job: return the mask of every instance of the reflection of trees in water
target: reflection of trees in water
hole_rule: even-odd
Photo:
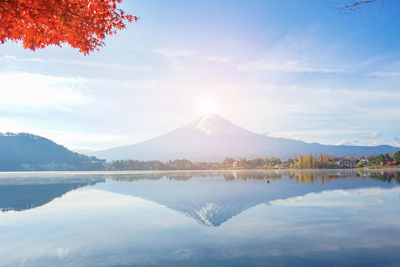
[[[225,180],[229,181],[237,179],[238,180],[243,180],[252,179],[272,181],[277,180],[284,178],[292,179],[299,183],[320,184],[324,184],[327,182],[338,179],[348,178],[352,178],[361,177],[358,173],[338,171],[330,171],[325,173],[320,171],[310,171],[289,170],[285,171],[268,171],[264,173],[257,174],[253,174],[249,175],[245,173],[238,173],[234,172],[231,176],[228,177],[224,176]]]
[[[287,178],[292,179],[299,183],[319,184],[323,184],[339,179],[377,179],[382,181],[389,182],[395,181],[400,184],[400,170],[382,171],[354,170],[323,171],[303,170],[300,171],[296,170],[288,170],[286,171],[273,171],[255,175],[256,174],[236,173],[234,172],[233,174],[228,176],[224,176],[225,180],[229,181],[237,179],[238,180],[255,179],[274,180],[278,180],[283,178]]]
[[[397,181],[395,182],[400,183],[400,172],[398,171],[382,171],[378,172],[374,172],[370,174],[370,176],[371,178],[381,180],[381,181],[390,183],[393,181]]]
[[[135,174],[124,174],[112,175],[112,179],[118,181],[156,180],[165,179],[177,181],[185,181],[197,178],[202,178],[223,177],[228,182],[237,180],[240,181],[244,181],[250,179],[271,181],[278,180],[283,178],[292,179],[299,183],[318,184],[324,185],[323,184],[339,179],[377,179],[386,182],[395,182],[400,183],[400,170],[327,170],[276,170],[272,171],[256,171],[252,172],[246,171],[212,171],[190,172],[155,172]]]

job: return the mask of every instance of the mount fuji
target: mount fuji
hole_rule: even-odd
[[[238,126],[216,114],[210,114],[197,119],[190,123],[182,127],[150,140],[131,145],[123,146],[95,152],[93,155],[99,158],[103,158],[109,161],[116,160],[132,159],[137,160],[158,160],[165,161],[183,158],[195,161],[219,161],[227,157],[237,158],[242,157],[250,158],[263,157],[274,157],[287,158],[298,154],[321,153],[339,156],[374,155],[385,153],[395,153],[399,148],[386,145],[374,146],[323,145],[316,143],[308,143],[301,141],[283,138],[275,138],[255,133]]]

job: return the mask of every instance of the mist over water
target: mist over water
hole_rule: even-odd
[[[188,266],[230,266],[234,265],[287,266],[352,266],[399,265],[400,257],[397,252],[400,247],[400,216],[398,207],[400,202],[400,170],[344,170],[216,171],[176,172],[44,173],[0,173],[0,253],[2,266],[41,266],[45,265],[62,266]]]

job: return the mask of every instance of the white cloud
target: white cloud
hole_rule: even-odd
[[[274,71],[281,72],[304,73],[342,73],[347,72],[342,69],[321,67],[319,66],[312,66],[304,65],[297,61],[285,61],[277,62],[255,61],[257,62],[252,62],[238,65],[237,69],[240,71]]]
[[[162,55],[168,57],[182,57],[191,56],[195,54],[195,52],[190,50],[186,50],[168,49],[157,49],[153,50],[154,53]]]
[[[18,121],[17,120],[13,120],[0,117],[0,133],[11,132],[30,132],[35,129],[34,128],[34,127]]]
[[[139,141],[131,137],[125,135],[113,134],[92,133],[80,132],[79,133],[67,131],[47,131],[43,133],[47,136],[51,136],[53,141],[62,144],[66,146],[70,149],[76,151],[82,151],[91,152],[95,151],[109,148],[120,145],[134,144]],[[81,144],[86,144],[86,146],[82,146]]]
[[[365,139],[375,140],[380,138],[382,135],[382,133],[378,132],[375,132],[371,133],[367,135],[364,136]]]
[[[400,143],[400,136],[396,136],[398,137],[395,137],[395,141],[399,143]]]
[[[191,60],[206,61],[216,63],[229,63],[231,60],[231,58],[226,56],[214,55],[211,56],[203,54],[200,54],[192,50],[188,50],[168,49],[156,49],[151,52],[167,57],[177,58],[181,57],[181,58],[185,57],[190,57]]]
[[[384,141],[379,142],[375,140],[368,141],[364,141],[359,139],[346,139],[337,143],[337,145],[341,145],[358,146],[376,146],[385,144],[391,144],[386,140],[382,140]]]
[[[230,62],[230,58],[229,57],[213,56],[209,56],[204,59],[211,62],[223,63],[227,63]]]
[[[69,78],[54,76],[32,73],[0,73],[0,79],[2,83],[2,87],[0,90],[0,105],[12,106],[37,107],[42,107],[52,105],[77,105],[82,104],[85,100],[81,93],[81,89],[85,88],[85,80],[80,78]]]
[[[15,133],[25,132],[38,135],[49,139],[74,151],[81,152],[92,152],[98,150],[105,149],[119,145],[132,144],[143,140],[140,140],[133,138],[128,135],[112,134],[89,132],[61,130],[47,129],[38,129],[34,123],[22,122],[0,117],[0,133],[12,132]]]
[[[350,139],[346,140],[343,140],[336,144],[339,145],[344,145],[353,146],[360,145],[360,140],[356,139]]]
[[[293,32],[282,36],[281,38],[260,50],[257,51],[246,60],[237,65],[238,71],[253,72],[262,72],[264,71],[286,73],[315,73],[319,74],[340,73],[346,73],[355,71],[354,64],[349,64],[348,58],[343,58],[343,49],[344,43],[328,43],[314,37],[320,32],[320,28],[311,26],[300,32]]]
[[[311,136],[315,137],[330,136],[334,134],[337,135],[351,135],[357,133],[363,132],[362,130],[340,129],[328,129],[324,130],[302,130],[284,131],[274,132],[264,133],[264,135],[266,135],[274,137],[297,138],[305,136]]]
[[[374,72],[367,75],[370,76],[374,76],[383,78],[396,77],[400,77],[400,72],[394,72],[389,71],[385,72]]]
[[[102,68],[111,69],[109,68],[138,72],[147,72],[152,71],[152,68],[148,66],[134,66],[119,64],[114,64],[99,62],[91,61],[69,60],[53,59],[31,58],[18,58],[14,56],[7,55],[2,58],[8,60],[13,60],[21,62],[45,63],[64,64],[78,65],[81,66]]]

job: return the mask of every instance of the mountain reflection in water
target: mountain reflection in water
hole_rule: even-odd
[[[229,266],[400,266],[400,230],[399,221],[400,185],[400,170],[302,170],[252,171],[135,172],[31,173],[0,173],[0,266]]]
[[[0,211],[5,212],[13,210],[18,211],[37,208],[74,190],[89,186],[109,192],[137,197],[154,202],[184,214],[196,220],[200,224],[208,226],[219,226],[233,217],[250,208],[263,203],[267,204],[273,200],[286,199],[329,190],[346,190],[375,187],[386,188],[397,186],[400,181],[400,173],[396,170],[336,170],[279,170],[277,171],[230,171],[186,172],[142,172],[68,175],[58,174],[37,174],[33,177],[14,177],[0,176]]]

